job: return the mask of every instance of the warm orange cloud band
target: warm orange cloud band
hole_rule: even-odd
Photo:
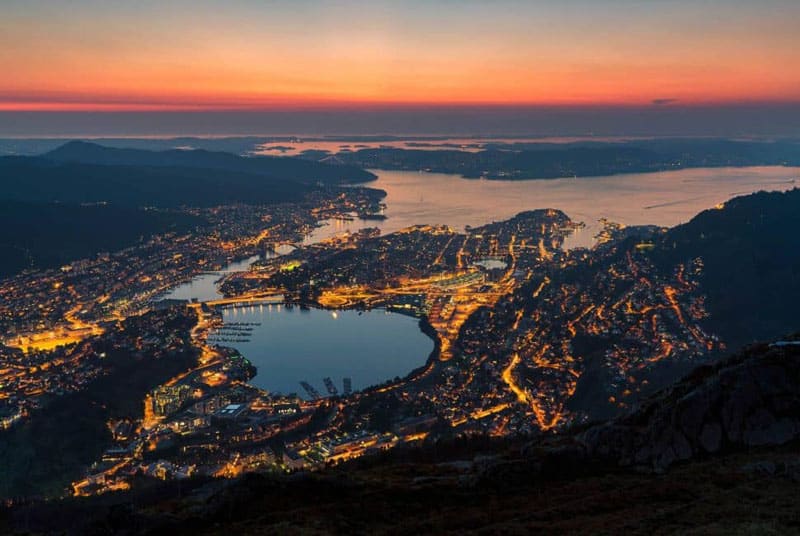
[[[245,111],[358,110],[445,108],[625,108],[658,107],[699,107],[765,105],[800,105],[800,99],[706,99],[690,100],[667,98],[658,98],[649,100],[589,101],[582,100],[556,101],[461,101],[454,99],[443,101],[405,101],[270,99],[261,100],[247,99],[242,101],[228,100],[149,101],[141,100],[105,102],[101,98],[96,101],[89,98],[78,100],[0,101],[0,111],[7,112],[140,112]]]
[[[76,2],[81,8],[35,9],[24,2],[0,16],[0,110],[56,111],[231,110],[425,106],[596,106],[697,105],[757,102],[800,102],[800,49],[797,45],[797,2],[779,0],[773,10],[761,6],[766,0],[730,9],[724,1],[624,2],[605,0],[575,0],[565,2],[409,2],[314,2],[300,9],[298,2],[226,2],[226,10],[203,1],[122,3]]]

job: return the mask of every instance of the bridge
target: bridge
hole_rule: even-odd
[[[226,298],[222,298],[217,300],[213,300],[202,302],[209,307],[215,307],[229,305],[253,305],[282,304],[284,301],[284,294],[270,294],[268,295],[249,295]]]

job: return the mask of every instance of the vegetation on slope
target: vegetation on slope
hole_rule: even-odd
[[[25,269],[44,269],[58,267],[75,260],[93,256],[99,252],[123,249],[151,236],[168,232],[185,233],[204,223],[203,219],[186,214],[109,205],[96,205],[86,206],[51,203],[36,203],[0,200],[0,278],[9,276]]]

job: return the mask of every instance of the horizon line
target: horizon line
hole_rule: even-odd
[[[582,110],[645,109],[654,110],[712,108],[734,108],[800,106],[800,99],[741,99],[697,100],[661,98],[642,101],[521,101],[517,102],[499,101],[393,101],[339,100],[287,100],[253,103],[237,101],[197,101],[191,102],[169,101],[127,101],[123,99],[89,101],[75,100],[40,101],[0,101],[0,113],[127,113],[150,112],[174,113],[254,112],[364,111],[449,110],[512,110],[516,109],[539,110]]]

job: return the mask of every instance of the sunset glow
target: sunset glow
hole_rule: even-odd
[[[508,2],[374,3],[327,2],[312,9],[303,2],[171,2],[168,8],[156,2],[115,3],[85,1],[46,9],[37,2],[5,2],[0,19],[0,68],[5,75],[0,82],[0,110],[62,111],[227,110],[422,105],[547,105],[552,106],[708,104],[800,101],[800,47],[796,47],[800,3],[777,0],[748,5],[738,2],[629,2],[625,0],[575,1],[559,3]]]

